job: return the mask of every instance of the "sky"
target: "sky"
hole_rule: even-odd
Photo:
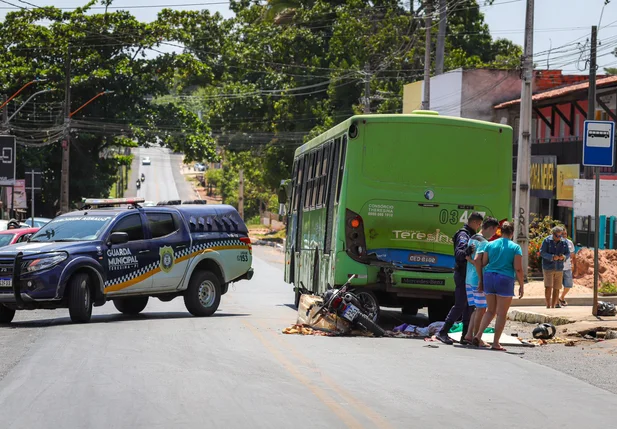
[[[535,0],[534,27],[534,60],[537,68],[563,69],[565,73],[588,74],[581,50],[587,52],[589,47],[584,45],[589,38],[592,25],[599,25],[598,73],[603,73],[603,67],[617,67],[617,58],[612,53],[617,46],[617,0],[611,0],[610,4],[603,8],[604,0]],[[522,46],[524,42],[525,12],[526,0],[495,0],[494,5],[481,7],[493,38],[507,38]],[[163,7],[152,7],[153,5],[170,7],[176,9],[208,9],[214,12],[219,12],[225,17],[230,17],[234,14],[229,10],[229,2],[222,0],[115,0],[113,6],[129,9],[139,19],[145,21],[155,20],[157,12]],[[33,4],[72,8],[85,4],[87,0],[30,0]],[[12,7],[0,0],[0,20]],[[13,4],[22,5],[18,0],[6,0]],[[180,8],[179,4],[191,4]],[[479,0],[483,6],[485,0]]]

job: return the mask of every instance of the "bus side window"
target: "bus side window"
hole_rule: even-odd
[[[296,184],[296,190],[294,194],[294,201],[293,210],[297,212],[301,208],[302,187],[304,182],[305,168],[304,169],[305,161],[305,156],[303,155],[298,161],[298,178]]]
[[[306,182],[304,204],[304,209],[309,209],[310,205],[312,193],[312,181],[314,170],[314,158],[315,152],[308,153],[308,163],[306,167],[307,172],[306,177]]]
[[[293,163],[292,172],[291,191],[291,195],[288,196],[288,200],[290,204],[289,212],[295,212],[295,205],[297,197],[298,172],[299,168],[299,159],[295,159]]]
[[[341,190],[343,176],[344,170],[346,152],[347,140],[347,135],[344,135],[343,138],[340,153],[341,153],[340,158],[338,176],[337,192],[336,197],[337,204],[339,201]]]
[[[312,194],[311,207],[314,208],[319,204],[319,184],[321,180],[321,168],[323,153],[323,147],[318,149],[316,153],[315,165],[313,179],[313,183],[312,187],[313,191]]]
[[[330,156],[331,146],[331,142],[328,142],[323,149],[322,162],[320,168],[319,192],[318,196],[317,205],[321,206],[325,205],[325,195],[326,183],[328,174],[328,167]]]

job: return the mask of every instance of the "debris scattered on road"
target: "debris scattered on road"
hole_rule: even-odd
[[[548,340],[544,339],[534,339],[528,340],[529,343],[537,345],[558,344],[565,344],[571,341],[563,338],[558,337],[554,337]]]
[[[572,340],[570,340],[565,343],[566,348],[567,347],[571,347],[576,346],[576,342]]]
[[[611,330],[607,330],[605,333],[605,338],[606,340],[617,339],[617,331]]]
[[[295,324],[283,329],[282,333],[285,334],[309,335],[322,336],[334,336],[338,334],[318,330],[314,329],[307,325],[301,324]]]

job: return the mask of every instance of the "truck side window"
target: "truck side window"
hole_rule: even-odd
[[[177,230],[173,217],[171,213],[146,213],[147,218],[149,227],[151,231],[152,238],[156,238],[163,237],[169,235],[173,233]]]
[[[136,241],[144,239],[143,228],[140,214],[132,214],[125,217],[118,222],[113,229],[112,232],[123,232],[127,233],[129,237],[129,241]]]

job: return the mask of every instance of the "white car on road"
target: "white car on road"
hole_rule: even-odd
[[[146,157],[142,158],[142,165],[151,165],[151,161],[149,157]]]

